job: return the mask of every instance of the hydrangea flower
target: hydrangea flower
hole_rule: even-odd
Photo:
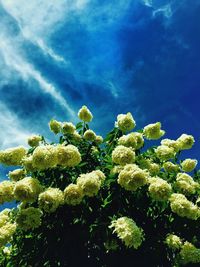
[[[10,181],[4,181],[0,183],[0,204],[2,204],[6,202],[10,202],[14,200],[14,196],[13,192],[15,184],[14,182]]]
[[[102,184],[102,176],[94,171],[92,171],[92,172],[84,174],[82,174],[78,177],[77,181],[77,185],[83,190],[83,194],[86,196],[92,197],[98,194],[98,190],[99,191]]]
[[[43,214],[41,210],[37,208],[31,207],[24,209],[20,209],[17,215],[16,220],[17,226],[21,229],[26,231],[26,230],[38,228],[41,224],[42,220],[41,222],[42,213]]]
[[[90,111],[87,107],[88,106],[81,106],[83,107],[79,110],[78,115],[78,116],[82,121],[87,122],[88,122],[92,121],[93,117],[92,113]]]
[[[144,127],[143,132],[144,135],[146,139],[151,140],[156,140],[162,137],[165,133],[165,131],[163,130],[161,130],[161,123],[159,122],[155,122],[157,123],[153,123],[148,125]]]
[[[64,200],[66,204],[74,206],[79,204],[81,203],[84,196],[82,188],[78,185],[74,184],[70,184],[65,188],[64,193]]]
[[[186,172],[190,172],[194,170],[198,162],[197,160],[188,158],[189,159],[185,159],[181,164],[182,170]]]
[[[28,177],[26,177],[22,179],[15,183],[14,190],[14,196],[16,200],[18,200],[28,202],[32,202],[36,201],[37,198],[40,193],[43,189],[43,188],[40,183],[36,178]]]
[[[26,155],[26,149],[24,147],[20,146],[19,147],[11,148],[5,149],[7,150],[0,151],[0,163],[1,163],[8,166],[20,166],[22,162],[23,157]]]
[[[151,197],[156,200],[159,201],[164,201],[168,200],[172,192],[172,188],[170,184],[166,181],[158,177],[154,178],[150,178],[149,181],[150,185],[149,186],[149,190],[148,188]]]
[[[114,219],[109,227],[110,228],[114,228],[113,233],[116,233],[119,239],[121,239],[122,242],[124,242],[126,247],[131,248],[138,249],[141,245],[144,238],[143,230],[137,226],[135,222],[130,218],[126,217],[122,217],[115,220]]]
[[[63,134],[68,134],[66,133],[73,134],[75,132],[76,128],[71,122],[64,122],[62,125],[62,130]]]
[[[126,114],[119,114],[117,117],[117,119],[116,126],[123,132],[129,131],[133,129],[136,125],[136,123],[131,113],[129,112]]]
[[[57,134],[61,132],[62,127],[62,123],[57,121],[57,120],[52,119],[49,123],[49,127],[51,131],[55,134]]]
[[[66,146],[62,145],[58,145],[56,148],[57,160],[57,164],[62,166],[65,167],[73,167],[77,165],[81,162],[81,155],[77,147],[73,145],[68,145]]]
[[[149,178],[148,172],[139,168],[137,165],[133,164],[127,164],[119,174],[118,179],[119,180],[117,180],[120,185],[127,190],[131,191],[135,191],[142,186],[143,186],[148,183],[148,176]]]
[[[9,172],[8,174],[9,178],[13,181],[17,181],[25,177],[25,171],[22,169],[16,169],[14,170]]]
[[[51,145],[42,145],[44,146],[40,146],[35,149],[32,156],[32,166],[38,170],[44,170],[50,168],[52,168],[56,166],[58,162],[57,148],[55,146]]]
[[[169,147],[165,145],[162,145],[158,146],[155,150],[155,152],[158,158],[163,161],[166,161],[172,158],[174,158],[175,154],[175,152],[173,148],[171,147]]]
[[[113,150],[112,155],[112,161],[117,164],[121,165],[125,165],[131,163],[133,163],[135,159],[135,152],[131,149],[121,145],[118,146]]]
[[[56,211],[58,207],[64,204],[64,195],[62,191],[58,188],[52,188],[50,187],[47,189],[39,195],[38,200],[39,208],[41,208],[43,210],[48,213],[51,213]]]
[[[182,194],[177,193],[173,193],[170,198],[170,202],[171,210],[179,216],[181,217],[185,217],[189,219],[196,220],[200,217],[200,212],[199,208],[190,201]]]
[[[183,245],[180,252],[180,256],[183,264],[194,263],[200,263],[200,249],[196,248],[193,244],[187,241],[183,243]]]
[[[83,136],[85,140],[90,141],[95,141],[96,139],[96,135],[94,131],[90,130],[86,130]]]
[[[176,187],[178,190],[179,191],[187,195],[194,194],[195,194],[197,189],[199,188],[199,184],[193,180],[193,178],[189,175],[185,173],[178,173],[176,177]]]
[[[29,146],[34,147],[38,146],[40,141],[42,141],[42,136],[38,135],[33,135],[28,138],[28,142]]]
[[[172,234],[168,234],[165,240],[165,242],[169,248],[171,248],[173,250],[179,250],[183,244],[182,240],[181,239],[181,238],[176,235]]]
[[[194,144],[195,141],[193,136],[192,135],[182,134],[177,140],[177,141],[179,144],[180,150],[191,149]]]

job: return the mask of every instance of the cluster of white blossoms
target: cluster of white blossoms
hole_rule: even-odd
[[[19,209],[19,211],[16,218],[17,227],[26,231],[26,230],[38,228],[41,224],[42,222],[41,218],[43,213],[42,212],[39,208],[29,207],[29,208],[22,209],[24,208]]]
[[[166,181],[165,180],[158,177],[154,177],[156,178],[150,178],[149,181],[150,185],[148,189],[149,191],[150,196],[155,200],[160,201],[164,201],[168,200],[170,196],[172,193],[172,189],[171,184],[170,184]]]
[[[126,135],[121,136],[118,140],[118,144],[121,145],[128,147],[130,147],[134,149],[139,149],[144,145],[144,141],[143,136],[141,133],[135,132],[131,132],[133,133],[130,133]]]
[[[158,146],[155,150],[155,152],[158,158],[162,161],[166,161],[170,159],[174,158],[175,154],[175,152],[173,148],[166,145],[162,145]]]
[[[126,217],[122,217],[112,221],[110,226],[108,227],[110,228],[114,228],[113,233],[116,233],[119,239],[121,239],[122,242],[124,242],[126,247],[131,248],[138,249],[138,247],[140,247],[144,238],[143,230],[137,226],[135,222],[130,218]]]
[[[175,184],[179,192],[184,193],[182,194],[188,195],[195,194],[197,189],[199,189],[200,186],[199,183],[195,182],[191,176],[185,173],[178,173],[176,177],[176,182]]]
[[[92,197],[98,194],[99,191],[105,179],[105,177],[104,173],[99,170],[96,170],[89,173],[83,174],[82,174],[79,176],[76,182],[77,184],[82,190],[84,196]]]
[[[0,151],[0,163],[1,163],[8,166],[20,166],[22,162],[23,157],[26,155],[26,149],[24,147],[20,146],[19,147],[11,148],[5,149],[7,150]]]
[[[38,146],[39,144],[42,140],[42,136],[38,135],[33,135],[28,138],[28,142],[29,146],[34,147]]]
[[[0,212],[0,248],[8,243],[11,239],[16,230],[16,223],[11,223],[10,220],[9,215],[10,209],[4,209],[4,210]]]
[[[181,260],[183,264],[194,263],[200,263],[200,249],[195,247],[193,244],[187,241],[185,241],[181,249],[180,254]]]
[[[165,162],[164,161],[163,166],[164,170],[169,173],[176,173],[180,170],[180,166],[169,161]]]
[[[43,191],[43,188],[40,183],[38,179],[30,177],[26,177],[22,179],[15,183],[13,192],[14,196],[15,199],[20,201],[27,202],[31,202],[29,203],[36,201],[41,191]]]
[[[14,196],[13,192],[15,184],[15,183],[11,181],[6,181],[6,180],[0,183],[0,204],[2,204],[6,202],[10,202],[14,200]]]
[[[131,148],[123,146],[124,145],[119,145],[113,150],[112,155],[112,161],[117,164],[122,165],[124,165],[132,163],[135,161],[135,153]]]
[[[161,123],[159,122],[155,122],[157,123],[150,124],[144,127],[143,132],[144,135],[146,139],[151,140],[156,140],[162,137],[165,133],[165,131],[163,130],[161,130]]]
[[[146,185],[148,182],[149,175],[147,171],[143,170],[140,168],[135,164],[127,164],[119,173],[118,180],[117,180],[120,185],[125,189],[131,191],[135,191],[142,186]]]
[[[185,195],[177,193],[173,193],[170,197],[170,202],[171,210],[179,216],[181,217],[185,217],[189,219],[196,220],[200,217],[200,211],[197,205],[194,204],[185,197]]]
[[[117,123],[116,121],[115,126],[119,128],[122,132],[126,132],[132,130],[134,127],[135,129],[136,124],[134,119],[131,113],[129,112],[126,114],[119,114],[117,117]]]
[[[193,159],[186,159],[181,163],[182,171],[186,172],[190,172],[194,170],[198,162],[197,160]]]
[[[171,248],[173,250],[179,250],[183,244],[183,243],[180,237],[176,235],[172,234],[168,234],[166,237],[165,242],[169,248]]]
[[[48,213],[52,213],[56,211],[60,206],[64,204],[64,195],[62,191],[58,188],[53,188],[49,187],[43,192],[39,194],[38,200],[39,208],[44,211]]]
[[[26,174],[24,169],[16,169],[14,170],[9,172],[8,175],[11,180],[16,182],[17,181],[21,180],[21,179],[25,178]]]
[[[148,170],[149,174],[152,176],[153,176],[157,175],[160,171],[161,168],[159,164],[155,163],[150,159],[146,159],[144,158],[139,160],[139,164],[140,168]]]
[[[78,115],[78,116],[82,121],[87,122],[88,122],[92,121],[93,117],[92,113],[90,111],[87,107],[88,106],[81,106],[83,107],[79,110]]]

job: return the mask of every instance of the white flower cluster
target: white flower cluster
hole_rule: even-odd
[[[146,185],[148,182],[149,175],[147,171],[140,169],[137,165],[133,164],[127,164],[120,172],[117,180],[120,185],[127,190],[131,191],[135,191],[142,186]]]
[[[172,188],[170,184],[166,181],[165,180],[158,177],[154,177],[156,178],[150,178],[149,181],[150,185],[149,188],[149,193],[151,197],[155,200],[160,201],[164,201],[168,200],[172,192]]]
[[[189,219],[196,220],[200,217],[200,211],[197,205],[195,205],[184,196],[186,195],[175,193],[173,193],[170,198],[170,202],[171,210],[175,213],[181,217],[185,217]]]
[[[114,228],[113,233],[116,233],[119,239],[120,239],[125,243],[125,247],[126,246],[129,248],[133,247],[134,249],[138,249],[138,247],[140,247],[144,238],[143,230],[137,226],[135,222],[130,218],[126,217],[122,217],[115,220],[114,219],[109,227],[110,228]]]
[[[117,164],[122,165],[124,165],[129,164],[134,162],[135,158],[135,153],[131,148],[123,146],[124,145],[119,145],[113,150],[112,155],[112,161]]]
[[[135,121],[131,113],[129,112],[126,114],[119,114],[117,117],[117,122],[115,124],[122,132],[126,132],[132,130],[136,125]]]

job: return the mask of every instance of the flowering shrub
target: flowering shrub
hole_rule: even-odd
[[[58,143],[48,143],[43,136],[37,135],[30,136],[27,141],[29,148],[25,148],[21,146],[0,151],[0,163],[4,166],[14,166],[13,170],[9,170],[8,174],[9,180],[0,182],[0,204],[16,201],[14,209],[4,209],[0,214],[0,266],[16,267],[45,266],[49,267],[62,266],[76,267],[81,266],[103,267],[132,266],[200,266],[200,229],[199,225],[200,217],[200,172],[196,170],[197,160],[191,159],[179,160],[179,155],[186,149],[191,149],[195,141],[192,135],[183,134],[176,140],[162,139],[159,145],[146,149],[145,145],[148,140],[160,140],[165,133],[160,122],[152,123],[139,130],[135,130],[136,123],[131,113],[118,115],[114,127],[104,139],[89,128],[89,123],[94,117],[87,107],[83,106],[78,112],[78,116],[81,121],[75,125],[71,122],[50,121],[49,128],[57,137]]]

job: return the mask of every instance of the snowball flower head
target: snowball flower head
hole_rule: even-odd
[[[83,191],[81,187],[75,184],[70,184],[65,188],[64,193],[64,200],[67,205],[71,205],[73,206],[77,205],[81,203],[84,195],[83,196]]]
[[[11,181],[4,181],[0,183],[0,204],[2,204],[6,202],[10,202],[14,200],[13,190],[14,190],[15,183]]]
[[[131,163],[133,163],[135,159],[135,152],[133,150],[122,145],[117,146],[113,151],[112,154],[112,161],[117,164],[121,165],[125,165]]]
[[[168,234],[165,240],[165,242],[169,248],[173,249],[171,250],[176,250],[180,249],[183,243],[182,242],[180,238],[181,237],[179,237],[176,235],[172,234]]]
[[[40,209],[32,207],[31,207],[24,209],[20,209],[17,215],[16,220],[17,226],[23,230],[27,231],[26,230],[38,228],[41,224],[42,211]]]
[[[128,147],[132,147],[134,149],[139,149],[143,146],[144,142],[144,140],[142,134],[140,133],[134,132],[136,133],[132,133],[125,135],[121,136],[118,141],[118,144],[121,145]]]
[[[99,145],[103,143],[103,137],[99,135],[97,135],[95,139],[95,143]]]
[[[180,167],[176,164],[171,163],[173,162],[166,161],[168,162],[164,162],[163,167],[165,171],[171,173],[175,173],[179,171],[180,169]]]
[[[127,190],[131,191],[135,191],[142,186],[143,186],[148,183],[148,173],[144,170],[140,169],[137,165],[133,164],[129,164],[125,166],[123,170],[119,173],[118,180],[117,180],[120,185]]]
[[[83,136],[85,140],[90,141],[95,141],[96,139],[96,135],[94,131],[90,130],[86,130]]]
[[[200,263],[200,249],[196,248],[193,244],[187,241],[183,243],[183,245],[180,252],[180,256],[183,264],[194,263]]]
[[[193,136],[192,135],[182,134],[177,140],[177,141],[179,144],[180,150],[191,149],[194,144],[195,141]]]
[[[25,169],[27,172],[31,172],[36,170],[34,166],[33,165],[33,156],[31,155],[32,156],[27,156],[23,158],[22,164]]]
[[[96,195],[100,189],[102,183],[100,178],[99,175],[94,172],[91,172],[86,174],[82,174],[78,177],[77,181],[77,185],[83,190],[83,194],[86,196],[92,197]]]
[[[44,170],[50,168],[52,168],[56,166],[58,161],[57,155],[57,151],[55,146],[51,145],[44,145],[36,148],[33,153],[32,158],[33,167],[34,167],[39,170]]]
[[[189,219],[196,220],[200,217],[200,212],[198,208],[199,207],[195,205],[190,201],[182,194],[177,193],[173,193],[170,198],[170,202],[171,210],[175,213],[181,217],[185,217]]]
[[[4,226],[9,220],[9,215],[10,209],[6,209],[8,208],[4,209],[4,210],[0,212],[0,227]]]
[[[81,106],[83,107],[79,110],[78,115],[79,119],[80,119],[85,122],[89,122],[92,121],[93,117],[92,113],[90,111],[87,107],[88,106]]]
[[[150,196],[154,199],[158,201],[167,201],[170,196],[172,192],[172,188],[170,184],[166,181],[158,177],[154,178],[150,178],[149,181],[150,185],[148,191],[149,189]]]
[[[18,200],[28,202],[34,202],[37,198],[39,194],[43,189],[43,188],[40,183],[36,178],[28,177],[26,177],[21,180],[17,182],[16,183],[14,187],[14,196],[16,200]]]
[[[38,200],[39,208],[40,208],[46,212],[49,213],[55,212],[58,207],[64,204],[64,197],[63,193],[60,189],[56,188],[49,188],[43,192],[39,195]]]
[[[12,237],[16,230],[16,224],[14,223],[6,223],[5,225],[0,228],[0,248],[8,243]]]
[[[62,127],[62,123],[57,121],[57,120],[52,119],[49,123],[49,127],[51,131],[55,134],[57,134],[61,132]]]
[[[17,181],[25,177],[25,171],[22,169],[15,169],[17,170],[10,171],[8,174],[9,178],[13,181]]]
[[[161,130],[161,123],[159,122],[155,122],[157,123],[153,123],[148,125],[144,127],[143,132],[144,135],[146,139],[152,140],[156,140],[162,137],[165,133],[165,131],[163,130]]]
[[[114,228],[113,233],[116,233],[119,239],[121,239],[121,241],[125,243],[125,246],[129,248],[133,247],[134,249],[138,249],[138,247],[140,247],[144,238],[143,230],[137,226],[135,222],[130,218],[126,217],[122,217],[115,220],[114,219],[109,227],[110,228]]]
[[[66,146],[62,145],[58,145],[56,148],[57,152],[57,156],[58,160],[57,161],[58,165],[60,165],[64,167],[73,167],[77,165],[81,162],[81,155],[77,147],[73,145],[68,145]]]
[[[62,125],[62,130],[63,134],[68,134],[66,133],[73,134],[75,132],[76,128],[73,124],[74,123],[68,122],[64,122]]]
[[[176,177],[176,186],[179,191],[187,195],[194,194],[195,194],[197,189],[199,188],[199,184],[193,180],[193,178],[189,175],[185,173],[178,173]]]
[[[129,112],[126,114],[119,114],[117,117],[117,119],[116,126],[123,132],[129,131],[133,129],[136,125],[135,121],[131,113]]]
[[[181,164],[182,170],[186,172],[190,172],[194,170],[198,162],[197,160],[193,159],[185,159]]]
[[[29,146],[34,147],[38,146],[40,141],[42,141],[42,136],[37,135],[33,135],[28,138],[28,142]]]
[[[173,148],[171,147],[169,147],[165,145],[162,145],[158,146],[155,150],[155,152],[158,158],[163,161],[166,161],[172,158],[174,158],[175,154],[175,152]]]
[[[20,166],[22,162],[22,158],[26,155],[26,149],[24,147],[20,146],[19,147],[11,148],[5,149],[7,150],[0,151],[0,163],[1,163],[8,166]]]
[[[167,139],[163,139],[162,141],[161,139],[161,145],[163,145],[173,148],[175,152],[178,152],[180,149],[179,142],[176,140]]]

